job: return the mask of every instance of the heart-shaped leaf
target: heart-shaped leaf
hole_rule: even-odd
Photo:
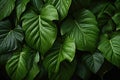
[[[120,67],[120,41],[119,43],[120,39],[120,35],[115,35],[109,39],[108,35],[103,35],[101,38],[100,44],[99,44],[98,48],[102,53],[105,58],[110,62],[118,67]]]
[[[75,44],[76,42],[77,49],[85,51],[91,51],[95,49],[96,47],[97,40],[98,38],[99,30],[97,26],[97,23],[95,17],[92,12],[91,12],[88,10],[84,10],[80,12],[75,12],[77,13],[73,15],[73,18],[69,18],[64,22],[63,23],[61,27],[61,33],[62,35],[66,34],[70,36],[75,39]]]
[[[22,41],[24,37],[22,29],[20,26],[15,27],[12,31],[12,28],[10,23],[7,19],[7,21],[4,21],[0,22],[0,53],[2,53],[14,50],[18,47],[19,43],[22,42]]]
[[[6,65],[6,69],[8,74],[12,80],[21,80],[26,76],[27,72],[27,66],[28,62],[27,64],[28,59],[30,56],[30,54],[29,49],[24,48],[21,52],[15,52],[13,56],[9,59]]]
[[[43,7],[41,11],[40,10],[40,15],[36,14],[38,13],[32,12],[32,11],[25,14],[22,19],[23,19],[23,23],[22,23],[24,31],[25,31],[25,37],[26,41],[30,47],[31,47],[41,52],[41,54],[47,53],[46,52],[53,44],[56,38],[57,33],[57,29],[55,25],[52,21],[54,20],[58,20],[58,15],[57,10],[53,7],[55,6],[50,5],[46,5],[48,6]]]

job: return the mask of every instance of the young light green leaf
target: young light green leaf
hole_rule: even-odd
[[[31,0],[18,0],[18,2],[17,0],[18,4],[16,8],[16,10],[18,21],[20,17],[23,12],[25,11],[27,3]]]
[[[69,8],[72,2],[72,0],[43,0],[47,3],[49,3],[55,6],[58,11],[58,12],[60,16],[61,21],[63,19],[67,16]]]
[[[55,49],[53,48],[52,52],[50,52],[50,54],[45,58],[44,63],[45,67],[48,71],[50,74],[50,76],[53,72],[54,73],[58,72],[60,67],[60,63],[64,61],[65,60],[70,61],[68,62],[72,62],[73,58],[74,60],[75,52],[75,44],[73,39],[71,38],[66,38],[64,42],[62,43],[64,44],[59,45],[59,47]]]
[[[53,44],[56,38],[57,33],[57,29],[55,24],[51,21],[56,20],[58,20],[58,15],[57,10],[53,7],[55,6],[49,5],[48,5],[43,8],[42,9],[40,13],[40,15],[39,15],[34,12],[29,12],[23,16],[23,21],[22,26],[25,32],[25,37],[26,41],[30,47],[31,47],[39,51],[40,51],[40,52],[42,55],[46,53],[46,52]]]
[[[102,53],[105,58],[110,62],[118,67],[120,67],[120,41],[119,43],[120,39],[120,35],[115,35],[111,38],[109,39],[107,35],[103,35],[101,38],[100,44],[99,44],[98,48]]]
[[[14,50],[17,48],[19,43],[22,42],[22,41],[24,37],[22,29],[20,26],[15,27],[12,31],[11,26],[11,25],[9,21],[3,21],[1,22],[0,23],[0,53],[2,53]]]
[[[15,0],[0,0],[0,20],[1,20],[6,17],[10,15],[13,10],[15,6]]]
[[[69,18],[64,22],[63,23],[61,27],[61,34],[63,35],[68,34],[66,35],[70,36],[75,39],[75,44],[76,42],[77,49],[84,51],[91,51],[95,49],[96,47],[97,40],[98,38],[99,30],[97,26],[97,22],[94,15],[93,14],[93,13],[88,10],[84,10],[80,12],[75,12],[77,13],[73,15],[73,18]]]

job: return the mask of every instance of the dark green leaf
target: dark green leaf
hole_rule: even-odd
[[[102,6],[100,13],[99,11],[98,19],[99,18],[103,15],[106,14],[111,17],[112,16],[114,15],[116,9],[115,6],[108,2],[108,3],[105,4],[105,2],[103,6],[102,4],[103,8]]]
[[[94,73],[95,73],[99,70],[102,65],[104,61],[104,57],[100,54],[102,53],[95,52],[97,53],[84,55],[83,59],[82,59],[85,63],[86,66]]]
[[[39,10],[40,12],[43,6],[43,1],[41,0],[31,0],[31,2],[35,10],[39,12]]]
[[[1,20],[6,17],[10,15],[14,8],[15,4],[15,0],[0,0],[0,20]]]
[[[107,19],[107,23],[103,25],[102,32],[105,33],[111,32],[114,31],[115,27],[115,25],[112,19],[108,20]]]
[[[118,11],[120,11],[120,1],[118,0],[116,0],[115,3],[114,3]]]
[[[22,28],[19,26],[15,27],[12,31],[11,26],[11,25],[9,21],[4,21],[0,22],[0,53],[3,53],[9,51],[15,50],[18,46],[19,42],[22,42],[23,38],[24,38]]]
[[[23,12],[25,11],[27,3],[31,0],[18,0],[18,4],[16,8],[17,17],[19,21],[19,19],[20,17]]]

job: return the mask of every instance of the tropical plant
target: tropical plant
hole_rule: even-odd
[[[104,80],[104,76],[109,73],[110,69],[115,69],[119,70],[120,66],[120,8],[120,0],[0,0],[0,75],[2,75],[0,78],[2,80],[91,80]],[[118,80],[115,77],[114,80]]]

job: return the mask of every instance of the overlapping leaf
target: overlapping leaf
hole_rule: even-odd
[[[109,39],[108,36],[109,35],[103,35],[101,39],[101,41],[98,47],[98,48],[102,53],[103,55],[108,61],[117,66],[120,67],[120,41],[119,43],[120,39],[120,35],[118,34],[119,35],[115,35]]]
[[[61,20],[65,18],[67,16],[69,8],[71,4],[72,0],[43,0],[46,2],[54,5],[57,9],[60,16],[60,18]]]
[[[42,4],[44,4],[42,0],[31,0],[31,2],[35,10],[39,13],[39,12],[42,8],[44,5]]]
[[[114,14],[115,16],[115,10],[116,10],[115,6],[108,2],[109,3],[106,3],[102,4],[100,9],[101,9],[99,12],[98,17],[97,15],[99,26],[102,27],[102,32],[105,33],[112,32],[115,28],[115,24],[113,19],[112,18],[112,17],[115,18]]]
[[[10,15],[14,8],[15,4],[15,0],[0,0],[0,20],[1,20],[6,17]]]
[[[14,52],[14,54],[8,61],[6,65],[6,69],[8,74],[12,80],[20,80],[24,79],[33,80],[39,72],[39,68],[37,64],[39,61],[39,53],[32,50],[28,47],[27,46],[23,46],[25,47],[21,50],[23,51],[18,51]]]
[[[119,22],[120,16],[120,12],[118,13],[117,13],[113,16],[112,17],[113,20],[116,25],[116,30],[120,30],[120,20]]]
[[[66,38],[62,45],[61,45],[57,48],[53,49],[51,53],[45,58],[44,63],[46,69],[48,70],[49,76],[53,74],[51,73],[55,73],[55,74],[59,72],[60,64],[62,62],[65,60],[69,61],[70,62],[74,59],[75,53],[75,45],[74,40],[70,38]],[[57,79],[59,78],[55,78],[55,80]]]
[[[47,5],[43,8],[42,9],[39,15],[38,14],[34,12],[30,12],[26,13],[23,17],[23,23],[22,23],[24,31],[25,31],[25,37],[26,41],[30,47],[31,47],[41,52],[41,54],[43,54],[51,47],[54,42],[56,38],[57,33],[57,29],[55,25],[52,21],[54,20],[58,20],[58,15],[57,10],[54,8],[55,7],[51,5]]]
[[[18,18],[19,19],[22,13],[25,11],[27,3],[31,0],[18,0],[18,2],[17,0],[18,4],[16,8],[17,19]]]
[[[30,56],[29,51],[25,49],[23,51],[19,52],[15,52],[13,56],[9,59],[6,65],[6,69],[8,74],[11,78],[13,80],[21,80],[26,76],[27,72],[27,66],[28,62],[27,64],[28,59]]]
[[[0,53],[2,53],[14,50],[18,47],[19,42],[22,42],[23,38],[24,38],[22,28],[19,26],[15,27],[12,31],[11,26],[11,25],[9,21],[3,21],[1,22],[0,23]]]
[[[104,61],[104,57],[100,54],[102,53],[99,53],[95,52],[97,53],[85,55],[82,60],[83,60],[84,63],[85,61],[86,66],[94,73],[95,73],[99,70],[102,65]]]
[[[31,64],[32,64],[31,68],[28,73],[27,80],[34,80],[34,79],[39,72],[40,70],[39,69],[40,65],[39,67],[38,64],[40,58],[38,57],[40,57],[38,51],[36,54],[32,54],[35,56],[31,57]]]
[[[61,33],[62,35],[66,34],[70,36],[75,39],[75,44],[76,42],[77,49],[85,51],[91,51],[95,49],[98,36],[99,32],[99,30],[97,26],[97,23],[95,17],[92,12],[91,12],[88,10],[84,10],[80,12],[76,12],[76,14],[74,14],[73,18],[69,18],[64,22],[63,23],[61,27]]]

